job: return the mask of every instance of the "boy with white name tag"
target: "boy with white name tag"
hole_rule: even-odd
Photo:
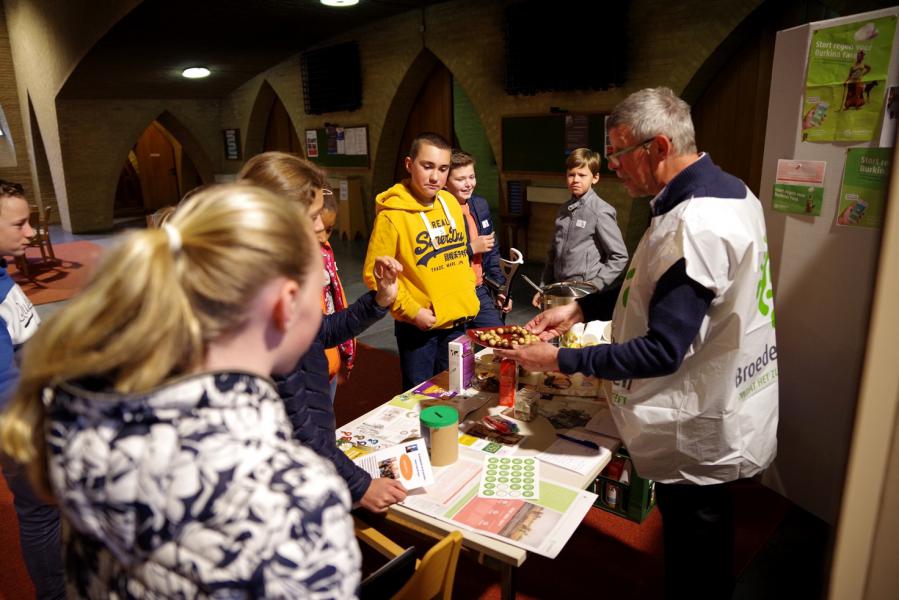
[[[617,223],[615,209],[600,198],[592,188],[599,180],[600,158],[598,153],[586,148],[579,148],[571,152],[566,161],[566,176],[571,198],[561,206],[555,220],[554,234],[540,282],[541,287],[557,282],[576,280],[592,283],[600,291],[610,286],[624,269],[628,260],[628,253]],[[533,306],[541,309],[541,293],[536,293],[532,301]]]

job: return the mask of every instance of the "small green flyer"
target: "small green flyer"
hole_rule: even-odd
[[[887,188],[891,167],[892,148],[854,148],[848,150],[838,204],[836,224],[842,226],[877,228],[881,227],[887,193]]]
[[[886,81],[889,68],[896,22],[896,16],[888,16],[814,31],[811,39],[805,95],[801,117],[804,142],[871,141],[878,129],[886,92]]]
[[[779,159],[778,164],[772,200],[774,210],[783,212],[813,216],[820,216],[823,202],[824,189],[823,185],[826,166],[826,161],[811,161]]]

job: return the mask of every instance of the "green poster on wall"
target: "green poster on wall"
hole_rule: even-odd
[[[881,227],[887,192],[887,185],[891,168],[892,148],[854,148],[848,150],[838,204],[836,225],[874,228]]]
[[[895,15],[813,31],[810,47],[805,95],[801,116],[802,120],[803,140],[811,142],[852,141],[869,141],[874,137],[881,115],[896,23]]]

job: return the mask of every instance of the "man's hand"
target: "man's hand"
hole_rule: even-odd
[[[543,294],[540,292],[536,292],[532,300],[532,306],[538,309],[542,309],[542,302]]]
[[[476,236],[471,243],[472,251],[477,254],[482,254],[491,250],[495,244],[494,234],[490,234],[485,236]]]
[[[387,478],[377,478],[372,480],[364,495],[359,502],[360,506],[374,513],[383,513],[393,504],[404,501],[408,493],[402,484],[395,480]]]
[[[502,294],[498,294],[496,300],[496,307],[506,314],[511,312],[513,305],[513,301],[511,298],[508,300],[508,304],[506,304],[506,296]]]
[[[494,349],[493,353],[501,358],[506,358],[513,359],[525,369],[531,371],[555,371],[559,370],[558,358],[558,348],[546,342],[539,342],[512,349]]]
[[[373,273],[377,286],[375,299],[378,305],[385,308],[391,305],[396,299],[398,288],[397,279],[398,275],[403,269],[402,265],[396,259],[386,256],[380,256],[375,259],[373,269]]]
[[[413,324],[422,331],[428,331],[436,322],[436,317],[432,310],[428,308],[422,307],[418,311],[414,319]]]
[[[580,306],[576,301],[570,303],[554,307],[539,314],[525,326],[530,332],[538,335],[544,341],[549,340],[566,332],[575,324],[584,321],[584,316]]]

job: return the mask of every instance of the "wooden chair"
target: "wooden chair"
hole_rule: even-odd
[[[360,600],[379,598],[392,598],[392,600],[417,600],[439,598],[443,600],[450,600],[460,551],[462,546],[462,534],[457,531],[451,532],[429,549],[420,561],[415,561],[415,569],[411,568],[414,557],[414,548],[404,549],[377,530],[354,516],[355,530],[357,538],[391,560],[363,581],[360,590]]]
[[[29,217],[29,223],[34,231],[34,235],[29,242],[29,247],[38,247],[41,254],[42,261],[52,260],[56,259],[49,232],[49,224],[52,207],[48,206],[42,211],[38,206],[32,205]],[[27,277],[31,277],[28,259],[24,256],[16,258],[15,262],[18,269]]]

